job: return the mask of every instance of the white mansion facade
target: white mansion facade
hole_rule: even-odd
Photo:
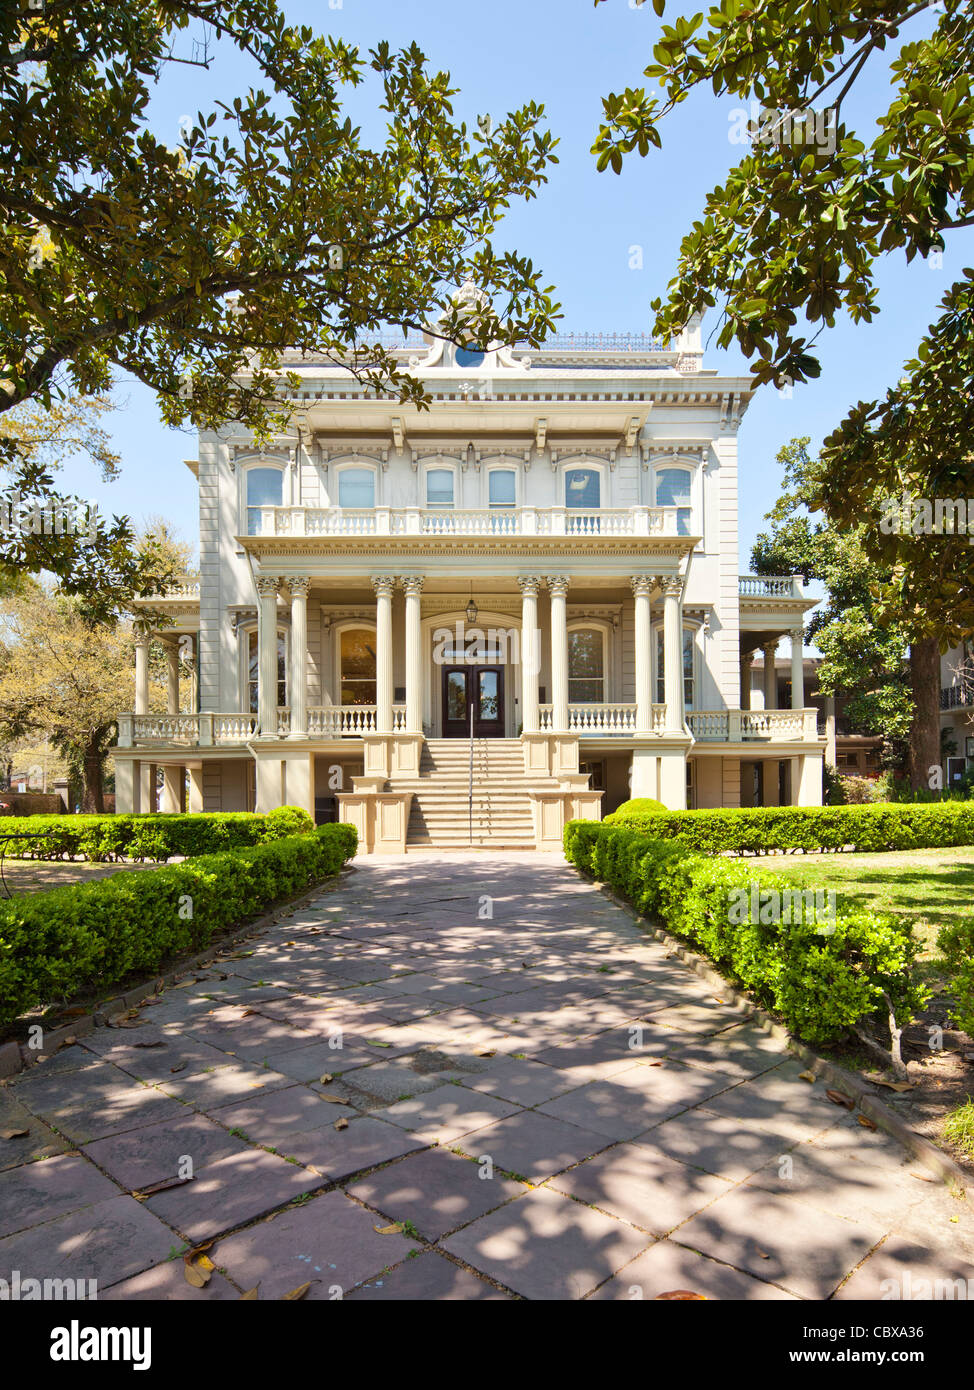
[[[116,762],[117,810],[153,810],[160,768],[163,810],[260,810],[297,803],[321,819],[352,819],[370,848],[428,844],[556,845],[567,816],[603,814],[631,795],[657,797],[671,808],[821,802],[823,742],[804,694],[801,624],[807,601],[796,578],[738,576],[738,426],[749,401],[749,382],[704,369],[698,325],[669,348],[642,338],[555,339],[540,350],[475,352],[432,337],[392,350],[424,382],[433,402],[426,412],[363,389],[346,369],[293,356],[284,366],[300,378],[289,432],[262,449],[238,426],[199,436],[200,579],[177,586],[150,606],[172,620],[136,641],[135,711],[120,715]],[[749,664],[760,647],[770,659],[784,636],[792,638],[788,708],[778,708],[781,682],[754,689]],[[149,635],[170,645],[169,709],[149,710]],[[195,655],[197,709],[179,710],[179,646]]]

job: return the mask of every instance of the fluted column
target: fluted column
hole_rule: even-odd
[[[637,575],[631,577],[631,585],[635,600],[635,669],[636,733],[647,734],[652,732],[651,618],[650,598],[654,582],[650,576]]]
[[[421,597],[424,581],[423,576],[411,575],[401,578],[405,596],[405,667],[406,689],[406,731],[415,734],[422,733],[422,652]]]
[[[261,576],[256,579],[259,605],[258,658],[258,716],[260,737],[273,739],[278,733],[277,699],[278,687],[277,600],[279,577]]]
[[[791,703],[793,709],[804,709],[803,636],[803,629],[799,627],[791,631],[790,635],[791,645]]]
[[[775,641],[764,645],[762,649],[764,662],[763,683],[764,705],[765,709],[772,709],[777,708],[777,685],[776,660],[778,643]]]
[[[149,710],[149,637],[146,631],[137,625],[135,635],[135,701],[134,714],[145,715]]]
[[[522,596],[521,637],[521,724],[523,733],[535,733],[539,731],[539,690],[538,679],[540,668],[540,633],[538,625],[538,608],[537,604],[540,581],[537,576],[518,576],[518,582]]]
[[[179,667],[180,661],[178,644],[171,643],[167,645],[167,713],[176,715],[180,712]]]
[[[290,737],[303,739],[307,733],[307,603],[310,584],[310,577],[297,577],[289,580],[291,603],[290,662],[290,688],[289,695],[290,717]]]
[[[754,651],[742,653],[740,660],[740,706],[742,710],[749,710],[751,706],[751,692],[752,670],[754,658]]]
[[[684,694],[682,622],[682,579],[670,576],[661,581],[664,597],[664,688],[666,705],[665,730],[667,734],[682,734],[684,730]]]
[[[552,692],[552,723],[554,733],[567,733],[569,728],[567,609],[568,578],[564,576],[548,576],[547,582],[550,598],[550,625]]]
[[[393,697],[394,693],[393,664],[392,599],[395,581],[392,577],[378,576],[372,578],[372,586],[376,594],[376,732],[382,734],[391,734],[393,730]]]

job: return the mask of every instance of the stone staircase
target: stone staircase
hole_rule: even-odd
[[[430,739],[423,747],[418,778],[395,775],[389,781],[390,790],[413,793],[406,847],[518,849],[535,849],[535,837],[528,789],[555,786],[554,778],[525,775],[521,742],[517,739],[473,739],[473,802],[472,837],[469,822],[470,741],[466,739]]]

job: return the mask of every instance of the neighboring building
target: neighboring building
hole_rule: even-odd
[[[566,816],[610,810],[631,795],[658,797],[671,807],[739,806],[753,801],[757,767],[767,802],[820,803],[824,743],[804,690],[800,622],[810,606],[796,578],[739,577],[737,428],[750,399],[750,382],[704,369],[698,324],[669,349],[644,338],[556,338],[540,350],[477,352],[428,336],[394,354],[427,385],[433,405],[423,412],[364,390],[345,369],[292,355],[284,365],[299,376],[291,431],[262,449],[237,425],[201,435],[195,471],[200,489],[200,580],[174,589],[158,604],[174,621],[160,636],[172,644],[168,714],[148,711],[147,636],[137,645],[136,711],[121,716],[116,768],[119,810],[147,805],[157,766],[164,774],[163,806],[197,810],[267,809],[286,802],[357,821],[368,844],[555,845]],[[741,698],[742,664],[748,652],[793,633],[790,708],[750,709]],[[179,642],[196,645],[199,711],[178,711]]]
[[[948,744],[953,745],[953,751],[946,754],[943,763],[945,786],[955,786],[963,777],[968,768],[974,767],[974,644],[966,642],[960,647],[951,649],[941,657],[941,691],[940,695],[942,735],[946,730]]]

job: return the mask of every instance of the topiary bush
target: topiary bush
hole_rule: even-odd
[[[164,862],[173,857],[186,857],[248,847],[314,830],[313,820],[303,808],[285,805],[266,814],[240,813],[45,816],[21,817],[16,822],[17,833],[38,833],[39,838],[32,842],[7,841],[6,857],[48,859],[83,858],[91,862],[116,862],[124,859]]]
[[[853,806],[781,807],[649,812],[620,809],[605,818],[603,824],[627,827],[654,838],[675,839],[689,847],[710,853],[730,852],[763,854],[772,851],[844,851],[877,852],[974,844],[974,802],[947,801],[923,804],[891,803]]]
[[[309,833],[271,840],[256,846],[197,857],[146,872],[121,872],[101,880],[0,902],[0,1022],[9,1022],[30,1009],[92,989],[111,988],[134,972],[153,972],[175,957],[204,949],[216,935],[262,913],[274,902],[294,896],[335,873],[356,853],[356,830],[348,824],[329,824]]]
[[[694,853],[677,839],[656,840],[628,827],[574,820],[565,827],[565,856],[583,872],[607,883],[644,915],[657,917],[676,935],[688,941],[728,972],[767,1007],[779,1013],[793,1033],[812,1043],[830,1041],[884,1005],[887,994],[899,1019],[908,1020],[923,1003],[923,993],[913,971],[919,947],[908,924],[890,916],[859,910],[839,910],[827,929],[799,914],[797,920],[740,920],[728,910],[733,895],[774,894],[790,905],[807,886],[740,861]]]

